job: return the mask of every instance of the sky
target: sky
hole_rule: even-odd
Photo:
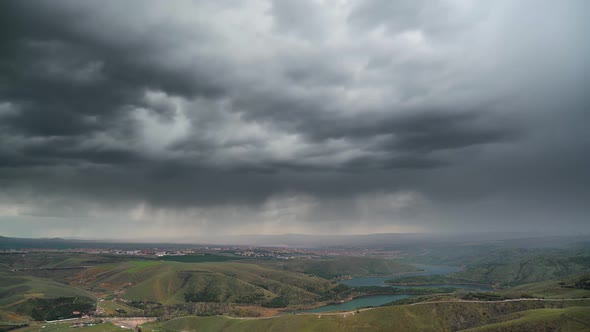
[[[590,2],[583,0],[467,1],[410,0],[118,1],[31,1],[0,1],[0,235],[24,237],[70,237],[147,239],[200,239],[247,234],[362,234],[375,233],[542,232],[550,234],[590,233],[590,41]]]

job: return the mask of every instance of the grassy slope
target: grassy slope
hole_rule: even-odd
[[[253,264],[232,262],[192,263],[164,262],[128,262],[112,266],[98,266],[88,270],[79,276],[83,286],[95,292],[108,294],[117,289],[126,289],[123,297],[130,300],[158,302],[164,304],[185,303],[184,294],[201,291],[206,288],[217,292],[219,301],[228,302],[239,302],[251,295],[260,294],[262,302],[280,295],[288,298],[291,304],[308,304],[317,301],[319,294],[335,286],[328,281],[308,275],[278,270]]]
[[[0,268],[11,269],[52,268],[60,268],[93,265],[111,263],[118,263],[128,261],[129,258],[121,256],[114,256],[98,255],[79,253],[30,253],[25,255],[17,254],[8,254],[0,255]]]
[[[498,331],[514,332],[517,331],[554,331],[575,332],[590,331],[590,308],[586,307],[572,307],[570,308],[538,309],[521,312],[513,315],[504,322],[488,324],[484,326],[466,330],[471,332]]]
[[[27,318],[15,314],[14,310],[20,303],[31,297],[51,298],[69,296],[87,297],[93,299],[98,295],[110,301],[114,293],[122,293],[125,299],[141,301],[149,301],[167,304],[185,303],[184,293],[198,292],[204,289],[215,290],[220,302],[249,302],[254,298],[257,303],[263,303],[278,296],[286,298],[291,306],[316,303],[321,294],[334,287],[333,283],[313,276],[245,263],[233,262],[187,263],[144,260],[108,263],[99,260],[97,265],[81,271],[65,280],[76,287],[46,279],[22,275],[32,270],[24,270],[13,272],[6,269],[0,269],[0,320],[22,320]],[[55,257],[43,257],[39,255],[23,261],[14,261],[7,264],[13,266],[17,265],[37,268],[60,264]],[[82,260],[86,262],[88,258],[75,256],[64,259],[68,265],[77,264]],[[104,308],[113,310],[107,301]],[[122,307],[116,303],[113,303],[113,307]]]
[[[254,294],[261,294],[267,299],[280,295],[287,296],[293,304],[311,303],[317,300],[318,294],[333,286],[325,280],[304,275],[274,270],[251,264],[229,263],[171,264],[167,263],[153,269],[146,269],[146,273],[151,273],[150,277],[127,290],[125,297],[132,300],[145,300],[167,304],[183,303],[185,292],[198,292],[206,288],[217,292],[220,300],[226,302],[238,302],[246,296]]]
[[[312,260],[304,259],[298,259],[281,262],[274,262],[271,264],[288,271],[300,272],[315,275],[324,278],[329,279],[344,275],[358,276],[377,275],[392,275],[397,273],[413,271],[417,270],[415,266],[409,264],[401,263],[397,261],[378,258],[360,257],[339,257],[335,258],[317,259]]]
[[[545,306],[555,306],[560,304],[554,303],[526,302],[512,302],[508,303],[448,303],[396,306],[386,307],[342,315],[294,315],[284,316],[267,319],[246,319],[242,320],[222,317],[183,317],[160,323],[149,324],[145,326],[144,331],[268,331],[390,331],[394,330],[405,331],[448,331],[465,329],[488,323],[495,323],[498,318],[506,317],[507,321],[503,324],[509,324],[509,318],[517,318],[513,315],[522,313],[523,317],[534,316],[539,317],[539,322],[543,322],[543,316],[533,309],[541,309]],[[581,317],[590,314],[590,307],[569,308],[561,313],[567,313]],[[577,326],[581,324],[576,320],[562,316],[562,320],[556,321],[557,326]],[[550,311],[540,311],[549,313],[559,309],[542,309]]]
[[[36,297],[41,298],[77,297],[86,301],[94,301],[94,295],[90,293],[67,285],[52,281],[29,276],[20,276],[12,275],[7,272],[0,272],[0,320],[9,320],[23,317],[18,317],[13,312],[19,304],[30,298]]]
[[[555,255],[535,254],[512,260],[507,262],[503,261],[497,261],[489,262],[463,272],[455,273],[457,277],[480,281],[486,283],[498,283],[512,286],[517,285],[561,278],[574,274],[590,270],[590,257],[566,257]]]
[[[397,278],[391,282],[408,284],[421,283],[441,283],[454,282],[461,283],[468,282],[499,285],[504,286],[513,286],[550,280],[555,280],[569,276],[590,271],[590,255],[575,255],[570,253],[566,256],[559,253],[547,252],[534,252],[511,250],[503,250],[484,257],[472,264],[466,270],[447,276],[440,275],[428,276],[412,276]]]
[[[588,278],[590,274],[579,274],[581,275],[572,276],[558,280],[545,281],[522,285],[498,292],[501,295],[513,295],[526,294],[533,297],[554,298],[571,298],[590,297],[590,289],[572,288],[575,282],[583,278]]]

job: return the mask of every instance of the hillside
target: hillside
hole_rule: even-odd
[[[454,276],[461,278],[487,283],[496,283],[513,286],[523,284],[557,279],[574,274],[590,270],[590,256],[569,256],[547,255],[529,255],[512,260],[506,261],[500,259],[484,263],[480,265],[463,272],[458,272]]]
[[[549,280],[555,280],[577,274],[586,272],[590,270],[590,255],[575,255],[571,253],[564,255],[548,252],[543,253],[514,250],[503,250],[503,251],[484,256],[476,262],[470,264],[462,271],[446,276],[442,275],[426,276],[410,276],[397,278],[387,281],[393,284],[451,283],[474,283],[489,284],[501,286],[515,286]]]
[[[557,280],[553,280],[527,284],[514,287],[498,292],[499,295],[515,295],[526,294],[531,297],[548,298],[575,298],[590,297],[590,274],[586,273],[584,274],[571,276]]]
[[[582,318],[590,301],[561,301],[567,299],[590,297],[590,274],[579,271],[588,271],[586,254],[558,256],[553,249],[543,252],[523,250],[506,250],[483,256],[460,272],[449,275],[398,277],[396,281],[428,281],[439,284],[492,282],[497,285],[493,293],[440,287],[395,290],[381,286],[353,287],[338,284],[325,278],[348,276],[380,276],[417,270],[415,266],[389,259],[366,257],[336,257],[289,259],[252,259],[224,261],[215,254],[171,257],[165,260],[154,257],[140,257],[64,252],[38,252],[2,255],[0,262],[0,321],[8,324],[68,318],[95,311],[96,317],[115,316],[156,316],[164,321],[151,327],[161,330],[271,330],[289,331],[310,330],[399,330],[440,331],[481,328],[511,328],[535,331],[536,323],[545,322],[553,329],[583,328],[585,322]],[[346,313],[286,314],[280,312],[307,308],[369,294],[383,294],[406,292],[420,295],[396,302],[392,306]]]
[[[383,307],[369,310],[346,313],[328,314],[295,315],[283,316],[265,319],[237,319],[225,317],[185,317],[173,319],[162,323],[147,324],[143,331],[228,331],[232,332],[251,331],[372,331],[455,331],[501,323],[505,326],[524,326],[530,331],[536,331],[538,326],[543,332],[544,322],[535,318],[544,316],[552,318],[551,325],[566,331],[590,331],[590,324],[585,316],[590,316],[590,308],[582,301],[574,303],[570,308],[569,303],[547,303],[530,301],[528,302],[482,303],[440,303]]]
[[[40,306],[44,306],[44,304],[39,304],[46,299],[71,298],[73,300],[65,302],[75,302],[82,305],[95,302],[95,296],[88,292],[60,283],[49,280],[28,276],[11,275],[5,272],[0,272],[0,320],[21,320],[25,316],[30,316],[34,308]]]
[[[19,302],[31,296],[28,287],[11,287],[21,283],[34,281],[43,287],[38,286],[29,288],[42,288],[35,296],[46,298],[75,297],[100,298],[102,305],[99,314],[116,314],[115,309],[123,308],[127,314],[148,315],[183,315],[196,313],[204,315],[226,313],[241,316],[267,315],[271,308],[275,314],[277,308],[298,308],[338,300],[363,293],[349,291],[347,287],[319,277],[313,274],[334,274],[341,269],[346,274],[362,275],[397,272],[416,268],[389,260],[358,257],[348,257],[311,260],[292,260],[296,263],[286,263],[282,261],[232,261],[218,262],[204,261],[200,255],[200,262],[192,262],[192,257],[186,262],[154,259],[136,259],[128,257],[72,253],[62,254],[47,252],[22,255],[3,255],[0,266],[11,289],[3,289],[4,296],[0,297],[14,312]],[[42,306],[42,302],[29,305],[28,312],[21,310],[22,314],[30,316],[33,306]],[[8,277],[17,279],[9,282]]]
[[[82,286],[94,292],[107,294],[119,290],[124,290],[121,294],[122,298],[132,301],[153,302],[170,305],[188,302],[250,303],[263,304],[279,296],[285,299],[288,304],[310,304],[318,301],[320,295],[335,286],[327,280],[303,274],[277,270],[253,264],[229,262],[217,263],[187,263],[152,261],[133,261],[123,264],[94,266],[75,277]]]
[[[465,330],[471,332],[503,332],[552,331],[575,332],[590,331],[590,311],[588,307],[572,307],[570,308],[536,309],[520,312],[502,317],[503,322],[487,324],[483,326]]]
[[[379,258],[363,257],[338,257],[334,258],[314,259],[298,259],[277,263],[271,263],[277,267],[289,271],[311,274],[326,279],[330,279],[345,275],[354,276],[358,276],[381,275],[386,276],[406,272],[417,271],[418,269],[412,265],[393,260]]]

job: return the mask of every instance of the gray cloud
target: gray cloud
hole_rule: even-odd
[[[169,236],[188,231],[224,232],[230,227],[239,233],[261,224],[267,232],[317,232],[428,231],[472,228],[496,230],[587,226],[588,173],[590,140],[587,131],[589,101],[587,93],[589,44],[583,39],[585,2],[572,0],[559,3],[541,2],[478,4],[460,1],[368,1],[327,5],[318,1],[264,1],[244,3],[177,2],[172,5],[155,2],[4,1],[0,5],[0,199],[0,219],[11,225],[8,231],[21,236],[43,221],[56,233],[74,225],[78,213],[81,225],[133,221],[154,233],[165,221],[173,223]],[[78,225],[73,235],[84,233]]]

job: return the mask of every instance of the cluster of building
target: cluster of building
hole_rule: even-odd
[[[282,259],[305,258],[335,257],[340,256],[365,256],[389,258],[399,257],[401,252],[379,249],[355,248],[338,248],[322,249],[300,248],[268,247],[248,247],[242,248],[238,247],[233,249],[233,254],[240,256],[254,258],[273,258]]]
[[[145,248],[139,249],[135,248],[131,249],[113,248],[86,248],[64,249],[33,248],[19,249],[4,249],[0,250],[0,254],[24,254],[38,252],[83,253],[92,254],[155,257],[194,255],[217,254],[227,254],[250,258],[290,259],[299,258],[311,258],[345,256],[366,256],[388,258],[393,258],[401,256],[400,252],[383,249],[353,248],[302,248],[239,246],[218,247],[198,246],[191,248]]]

